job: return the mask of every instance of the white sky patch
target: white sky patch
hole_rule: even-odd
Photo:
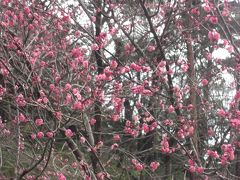
[[[216,50],[214,50],[212,54],[213,58],[220,59],[227,59],[225,58],[230,57],[230,53],[228,52],[229,51],[223,48],[219,48]]]

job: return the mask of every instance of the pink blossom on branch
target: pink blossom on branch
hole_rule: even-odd
[[[44,124],[44,123],[43,119],[36,119],[35,122],[36,126],[40,126]]]
[[[70,130],[72,129],[66,129],[65,132],[65,136],[69,138],[70,138],[74,135],[72,131]]]
[[[21,94],[19,94],[16,98],[15,100],[18,106],[22,106],[20,107],[26,106],[27,102],[25,100],[23,95]]]
[[[220,35],[217,31],[213,30],[214,31],[209,31],[208,36],[209,40],[214,42],[215,40],[216,42],[220,39]]]
[[[156,171],[160,164],[158,163],[160,162],[154,162],[156,161],[152,162],[151,161],[150,167],[153,172]]]

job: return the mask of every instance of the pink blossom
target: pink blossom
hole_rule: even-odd
[[[0,97],[4,95],[3,94],[6,92],[6,88],[3,88],[1,84],[0,86]]]
[[[235,97],[233,98],[237,101],[239,101],[240,99],[240,91],[237,91]]]
[[[119,146],[117,143],[113,143],[115,144],[111,145],[111,150],[117,149]]]
[[[152,91],[147,89],[143,89],[141,93],[141,95],[146,96],[152,96],[153,94],[153,92]]]
[[[191,125],[188,129],[188,135],[191,136],[194,134],[195,128],[192,126]]]
[[[134,94],[138,94],[142,92],[144,89],[144,87],[140,85],[136,86],[135,86],[131,88],[131,92]]]
[[[44,123],[43,119],[36,119],[35,122],[36,126],[40,126],[44,124]]]
[[[210,5],[208,3],[204,5],[203,8],[205,12],[209,13],[211,10],[212,9]]]
[[[29,23],[28,28],[30,31],[34,30],[34,27],[31,23],[30,25]]]
[[[133,137],[135,138],[136,137],[139,135],[139,131],[135,130],[132,130],[132,128],[129,134]]]
[[[199,8],[193,8],[191,11],[191,13],[196,15],[200,15],[200,13],[198,9]]]
[[[162,60],[158,65],[159,67],[163,67],[166,66],[166,61],[164,61]]]
[[[68,15],[64,15],[62,18],[62,21],[65,22],[69,22],[70,21],[70,17]]]
[[[149,45],[147,48],[148,51],[151,52],[155,51],[156,47],[153,45]]]
[[[109,66],[107,66],[104,70],[105,75],[108,76],[112,76],[113,74],[113,72],[111,71]]]
[[[221,156],[221,165],[223,165],[224,166],[227,162],[227,157],[225,156]]]
[[[0,128],[5,128],[5,124],[3,123],[1,117],[0,118]]]
[[[86,142],[86,138],[82,136],[80,138],[80,143],[82,143],[82,144]]]
[[[115,35],[117,32],[118,31],[117,28],[112,27],[111,29],[110,27],[109,34],[111,35]],[[116,6],[114,4],[110,4],[110,9],[114,9],[112,8]]]
[[[215,159],[218,158],[219,158],[219,156],[217,152],[218,151],[207,150],[207,154],[211,157]]]
[[[46,134],[48,138],[52,138],[54,134],[52,133],[54,132],[49,131],[51,132],[47,132]]]
[[[195,166],[190,166],[189,168],[189,172],[192,173],[196,172],[196,170]]]
[[[105,173],[103,172],[99,172],[99,174],[98,172],[96,176],[98,180],[104,180],[105,178]]]
[[[222,109],[220,109],[217,111],[217,115],[222,117],[226,117],[227,113]]]
[[[134,63],[131,63],[130,68],[131,68],[137,72],[140,72],[141,70],[141,66],[138,65]]]
[[[130,127],[131,125],[131,121],[127,120],[125,123],[125,126]]]
[[[66,176],[65,178],[64,174],[60,173],[58,175],[58,180],[66,180]]]
[[[144,167],[142,167],[144,166],[135,159],[132,159],[131,161],[134,166],[135,166],[135,170],[140,171],[142,171]]]
[[[92,16],[91,19],[92,22],[96,22],[96,17],[94,16]]]
[[[112,117],[112,121],[115,122],[119,120],[119,115],[118,114],[114,114]]]
[[[75,101],[72,107],[73,110],[83,110],[83,108],[84,108],[82,103],[78,101],[76,103]]]
[[[234,47],[231,45],[229,45],[225,48],[227,49],[229,53],[233,53],[234,51]]]
[[[88,68],[89,64],[89,62],[87,61],[83,61],[82,64],[83,68],[86,69]]]
[[[231,119],[230,122],[230,124],[232,127],[238,129],[236,128],[240,128],[240,119],[234,118],[236,119]]]
[[[34,176],[30,175],[27,175],[26,178],[26,180],[34,180],[35,179]]]
[[[188,163],[190,166],[195,166],[195,162],[191,159],[190,160],[189,158]]]
[[[49,101],[47,97],[43,97],[42,100],[43,103],[46,104],[49,102]]]
[[[185,133],[183,129],[179,129],[178,133],[177,131],[177,136],[182,139],[186,138],[185,137]]]
[[[213,24],[217,24],[218,22],[218,18],[215,16],[211,16],[210,18],[209,16],[209,21]]]
[[[91,124],[89,125],[95,125],[96,121],[96,119],[92,118],[89,123]]]
[[[103,147],[103,142],[101,141],[99,141],[96,146],[97,149],[101,149],[99,148]]]
[[[100,49],[99,48],[98,44],[95,43],[91,45],[91,47],[92,51],[96,51]]]
[[[148,72],[152,69],[150,67],[146,66],[142,66],[142,71],[144,72]]]
[[[36,139],[36,134],[31,134],[31,138],[32,140]]]
[[[110,63],[110,68],[112,69],[116,69],[118,65],[117,61],[116,60],[112,60]]]
[[[133,165],[134,163],[134,165],[138,163],[139,162],[135,159],[132,159],[131,161]]]
[[[228,16],[229,14],[229,10],[226,8],[224,8],[222,12],[222,16]]]
[[[20,114],[18,117],[19,121],[22,122],[27,122],[27,120],[25,116],[21,113]]]
[[[167,119],[163,121],[163,124],[166,126],[172,126],[173,125],[173,121],[169,119]]]
[[[38,132],[37,135],[38,138],[40,139],[44,137],[44,133],[42,132]]]
[[[65,83],[65,88],[64,89],[65,91],[69,91],[72,87],[71,84],[67,83],[66,85]]]
[[[79,92],[78,88],[73,88],[72,91],[72,93],[76,96]]]
[[[142,131],[143,129],[144,133],[148,133],[149,132],[149,128],[147,124],[145,123],[142,124]]]
[[[235,157],[234,152],[233,150],[229,152],[229,160],[232,161],[233,161]]]
[[[113,141],[120,141],[121,138],[120,137],[118,134],[115,134],[113,137]]]
[[[24,9],[24,13],[28,15],[31,11],[29,7],[25,7]]]
[[[74,58],[78,58],[83,55],[83,54],[79,48],[73,48],[71,52],[71,54]]]
[[[66,129],[65,134],[66,137],[71,138],[73,135],[73,131],[72,133],[71,129]]]
[[[150,167],[153,172],[156,171],[156,170],[159,166],[160,165],[159,162],[153,161],[155,162],[151,162]]]
[[[136,164],[135,165],[135,170],[138,171],[142,171],[144,168],[142,164],[138,163]]]
[[[136,108],[138,109],[142,107],[142,105],[140,101],[137,101],[136,104]]]
[[[209,128],[208,131],[208,135],[209,137],[213,136],[215,132],[214,131],[212,128]]]
[[[100,74],[98,75],[95,76],[96,81],[106,80],[106,74]]]
[[[201,82],[202,86],[206,86],[208,84],[208,80],[206,79],[202,79]]]
[[[231,161],[234,160],[234,150],[231,144],[223,144],[221,147],[221,148],[224,153],[221,158],[222,161],[223,159],[223,164],[224,166],[224,162],[225,164],[228,159]]]
[[[46,56],[49,58],[53,58],[54,57],[54,53],[55,52],[52,51],[48,52]]]
[[[2,129],[4,130],[2,131],[5,136],[9,136],[11,134],[10,130],[6,129]]]
[[[157,128],[158,125],[156,121],[152,123],[150,128],[150,132],[151,131]]]
[[[165,153],[170,153],[170,149],[168,141],[168,138],[165,136],[162,137],[161,146],[161,151]]]
[[[76,37],[79,37],[81,33],[80,31],[76,31],[75,34]]]
[[[169,69],[167,72],[168,75],[173,75],[173,73],[174,73],[172,69]]]
[[[91,176],[86,175],[85,180],[92,180]]]
[[[171,104],[168,108],[168,112],[171,113],[173,113],[174,112],[174,108]]]
[[[59,120],[63,119],[62,118],[62,114],[61,111],[56,111],[58,112],[54,112],[55,117]]]
[[[218,41],[220,38],[220,34],[214,30],[215,31],[209,31],[208,36],[208,37],[210,40],[211,41]]]
[[[54,91],[55,87],[55,85],[54,84],[50,84],[49,87],[51,91]]]
[[[187,107],[188,112],[189,111],[192,111],[194,108],[195,107],[191,104],[190,103]]]
[[[190,67],[186,64],[182,64],[181,66],[181,70],[184,72],[188,72],[187,71],[189,68]]]
[[[73,162],[71,165],[72,168],[76,169],[78,165],[77,162]]]
[[[135,48],[129,43],[124,46],[125,52],[127,55],[135,51]]]
[[[22,107],[26,105],[27,104],[22,94],[19,94],[16,98],[15,100],[17,104],[17,105]]]

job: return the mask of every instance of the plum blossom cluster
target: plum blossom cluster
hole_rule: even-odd
[[[22,106],[20,107],[26,106],[27,103],[23,95],[24,94],[19,94],[16,98],[15,100],[18,106]]]
[[[189,161],[188,159],[189,168],[189,172],[193,173],[197,173],[202,174],[204,172],[204,168],[202,167],[198,167],[194,161],[190,159]]]
[[[150,167],[153,172],[157,170],[160,165],[160,163],[155,161],[150,163]]]
[[[162,140],[160,144],[161,145],[161,149],[160,150],[164,153],[171,153],[175,152],[175,148],[171,148],[169,145],[168,138],[165,134],[162,138]]]
[[[231,126],[239,132],[240,132],[240,119],[234,118],[235,119],[230,119],[229,123],[230,123]]]
[[[221,146],[221,151],[222,149],[223,153],[220,158],[221,160],[221,165],[226,165],[229,161],[233,161],[235,157],[234,153],[234,149],[232,145],[230,144],[224,144]]]
[[[0,85],[0,98],[4,95],[5,92],[6,92],[6,88],[2,87],[2,85]],[[1,100],[1,99],[0,99]]]
[[[147,89],[143,86],[142,85],[139,85],[135,86],[131,88],[131,92],[134,94],[140,94],[144,96],[152,96],[153,94],[153,92],[151,90]]]
[[[125,124],[124,130],[124,134],[125,133],[132,136],[133,137],[137,137],[139,135],[140,127],[139,125],[135,125],[130,122],[132,121],[127,120]]]
[[[214,159],[218,159],[219,157],[219,155],[217,151],[209,150],[207,150],[207,155],[212,158]]]
[[[131,160],[131,161],[136,171],[142,171],[144,169],[144,165],[139,162],[138,160],[134,159]]]

